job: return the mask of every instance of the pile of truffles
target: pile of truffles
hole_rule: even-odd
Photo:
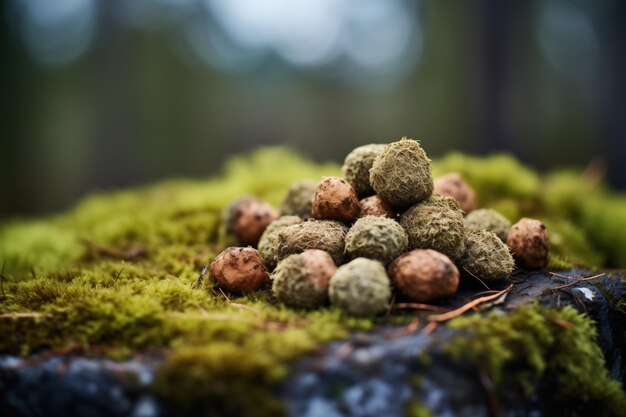
[[[224,210],[224,223],[229,233],[246,247],[228,247],[210,264],[210,276],[219,285],[230,292],[247,292],[256,290],[270,282],[276,298],[292,308],[314,309],[329,303],[353,315],[368,316],[385,312],[394,291],[405,299],[421,303],[455,295],[461,279],[478,279],[486,283],[506,280],[516,266],[531,269],[541,269],[547,265],[548,239],[546,227],[538,220],[525,218],[513,225],[502,215],[488,208],[477,209],[474,191],[457,172],[433,180],[430,160],[417,140],[403,138],[390,144],[371,144],[356,148],[346,158],[342,169],[344,178],[328,176],[318,181],[297,181],[289,188],[278,213],[268,204],[252,197],[240,198]]]

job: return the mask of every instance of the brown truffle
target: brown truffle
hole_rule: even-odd
[[[397,214],[393,208],[389,204],[385,202],[377,195],[374,195],[360,200],[360,217],[364,217],[369,215],[374,216],[382,216],[394,219],[397,217]]]
[[[210,277],[221,286],[232,292],[247,292],[259,289],[262,285],[268,281],[269,277],[261,256],[256,249],[249,247],[229,247],[219,254],[211,264],[209,269]]]
[[[434,181],[434,192],[440,195],[454,198],[458,203],[461,209],[467,214],[475,208],[475,195],[474,191],[464,180],[461,175],[455,172],[452,172],[437,178]]]
[[[232,203],[225,209],[223,217],[228,233],[234,235],[241,245],[249,245],[256,246],[261,236],[269,224],[279,216],[276,212],[268,203],[259,200],[253,197],[244,197]]]
[[[391,279],[394,284],[402,294],[417,302],[428,302],[437,298],[451,296],[456,293],[459,283],[459,271],[450,259],[442,253],[429,249],[416,249],[396,258],[389,267],[388,272]]]
[[[358,217],[360,210],[359,200],[355,191],[351,185],[344,179],[337,177],[323,177],[316,189],[312,207],[312,217],[317,219],[340,220],[338,221],[350,222],[354,220]]]
[[[542,269],[547,265],[549,245],[547,229],[545,225],[538,220],[527,218],[523,218],[511,227],[507,237],[506,243],[513,253],[513,255],[519,266],[525,267],[529,269]]]

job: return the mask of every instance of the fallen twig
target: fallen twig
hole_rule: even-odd
[[[419,329],[420,321],[419,319],[414,319],[407,325],[399,328],[391,332],[385,336],[389,339],[392,339],[406,335],[414,332]]]
[[[52,317],[50,316],[52,315],[43,313],[37,312],[11,312],[13,313],[8,313],[0,314],[0,319],[15,318],[31,318],[48,317]]]
[[[207,264],[205,264],[202,269],[198,277],[196,282],[192,285],[192,289],[198,289],[202,287],[204,277],[208,269],[209,265]]]
[[[473,277],[481,283],[487,290],[491,290],[492,289],[488,286],[486,284],[483,280],[468,270],[467,268],[463,267],[463,268],[469,275]]]
[[[406,309],[423,310],[439,312],[444,312],[448,311],[446,308],[438,306],[420,303],[397,303],[393,308],[400,309]]]
[[[496,299],[509,291],[513,288],[512,284],[503,290],[491,295],[478,298],[467,303],[460,307],[456,309],[443,314],[433,315],[429,316],[428,320],[435,322],[444,322],[459,316],[479,305],[486,302]]]
[[[128,261],[135,261],[147,254],[147,250],[144,246],[135,245],[124,251],[116,248],[105,247],[97,244],[96,243],[84,238],[80,238],[81,242],[92,252],[98,255]]]
[[[559,277],[569,279],[575,280],[567,284],[555,287],[550,288],[546,288],[546,290],[554,290],[567,288],[576,284],[580,282],[589,281],[600,278],[606,275],[606,273],[603,273],[595,275],[590,277],[576,278],[563,275],[551,272],[550,273],[550,274]]]
[[[391,312],[394,307],[394,306],[396,299],[396,295],[395,293],[392,297],[391,301],[386,311],[385,316],[386,317],[388,317],[389,316]]]
[[[114,278],[114,282],[116,282],[119,278],[126,267],[127,266],[123,266],[120,270],[116,275]]]

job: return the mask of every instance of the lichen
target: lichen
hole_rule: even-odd
[[[454,361],[483,369],[493,382],[499,395],[511,390],[516,391],[527,397],[542,391],[550,391],[550,397],[548,415],[577,416],[595,415],[600,416],[623,416],[626,412],[626,393],[618,381],[611,379],[601,350],[596,343],[596,328],[592,320],[568,306],[558,310],[532,304],[504,313],[497,311],[484,315],[479,314],[457,318],[451,321],[449,327],[457,332],[443,349]]]

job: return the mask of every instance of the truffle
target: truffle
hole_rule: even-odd
[[[464,180],[461,175],[455,172],[452,172],[437,178],[434,181],[434,192],[440,195],[454,198],[458,203],[461,209],[466,213],[471,212],[475,207],[475,195],[474,191]]]
[[[345,240],[345,253],[350,259],[361,257],[377,260],[385,264],[389,263],[398,256],[405,252],[408,244],[408,238],[406,233],[402,227],[394,220],[385,217],[373,216],[366,216],[357,220],[347,233]]]
[[[385,144],[370,144],[362,146],[356,148],[346,156],[342,169],[343,176],[353,187],[358,195],[362,197],[374,194],[374,191],[370,183],[370,170],[375,159],[384,150]]]
[[[547,264],[549,246],[547,228],[541,221],[528,218],[523,218],[511,227],[507,238],[506,243],[512,251],[515,258],[520,265],[529,269],[543,269]]]
[[[359,200],[352,186],[344,179],[337,177],[323,177],[317,186],[312,205],[312,217],[317,219],[340,220],[338,221],[350,222],[354,220],[358,217],[360,210]]]
[[[258,249],[268,270],[271,270],[275,267],[278,260],[279,232],[282,228],[300,223],[304,220],[297,216],[281,216],[268,225],[258,243]]]
[[[442,253],[429,249],[417,249],[404,254],[393,261],[388,270],[391,280],[401,293],[416,302],[428,302],[436,298],[452,296],[456,293],[459,283],[459,271],[450,259]]]
[[[463,214],[455,200],[449,197],[443,197],[433,196],[433,197],[408,209],[400,218],[400,225],[406,230],[409,240],[409,249],[432,249],[441,252],[456,261],[463,257],[465,235],[464,231]]]
[[[337,268],[330,280],[329,293],[331,304],[340,308],[351,314],[359,316],[371,316],[385,311],[391,294],[390,283],[383,265],[378,261],[362,258],[357,258],[346,264]]]
[[[268,280],[269,276],[262,259],[260,255],[256,249],[249,247],[229,247],[219,254],[211,264],[209,270],[210,277],[222,287],[232,292],[247,292],[257,290]]]
[[[233,202],[226,207],[223,212],[223,219],[228,233],[234,235],[241,245],[249,245],[256,246],[262,234],[267,226],[278,217],[276,211],[267,203],[259,200],[253,197],[244,197]]]
[[[377,195],[373,195],[360,200],[360,216],[363,217],[370,215],[375,216],[382,216],[394,219],[397,217],[397,214],[393,208],[389,204],[385,202]]]
[[[301,308],[312,309],[322,305],[327,301],[329,281],[337,268],[332,258],[326,251],[311,249],[298,254],[291,255],[280,262],[270,277],[272,281],[272,289],[277,298],[289,306]]]
[[[506,242],[508,232],[511,226],[511,222],[501,214],[491,209],[477,209],[466,215],[464,221],[466,230],[470,231],[485,230],[493,232],[504,242]]]
[[[391,143],[385,147],[383,151],[375,160],[370,171],[370,182],[373,188],[380,197],[395,208],[400,208],[410,206],[426,199],[431,196],[434,187],[431,169],[431,161],[417,141],[405,137],[399,141]]]
[[[278,242],[278,255],[277,260],[283,259],[291,254],[300,253],[308,249],[319,249],[328,252],[331,256],[337,265],[342,263],[345,243],[345,238],[348,228],[340,222],[328,220],[311,220],[305,222],[283,228],[279,231]]]
[[[467,232],[465,245],[466,251],[461,263],[462,267],[469,273],[485,281],[500,281],[505,279],[512,273],[514,266],[514,260],[508,248],[498,237],[495,233],[485,230]]]
[[[317,182],[313,180],[300,180],[292,183],[285,195],[280,207],[280,211],[281,215],[294,215],[306,220],[311,217],[312,203],[315,192],[317,186]]]

